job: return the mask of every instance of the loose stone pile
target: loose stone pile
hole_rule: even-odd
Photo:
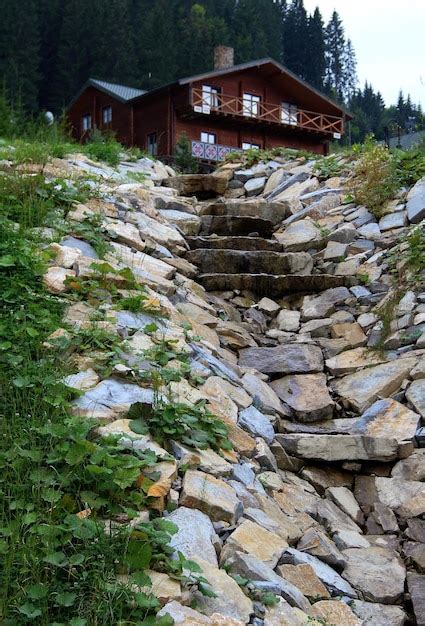
[[[377,309],[392,297],[391,258],[401,271],[405,265],[403,236],[411,228],[424,228],[425,181],[399,193],[378,222],[367,208],[343,203],[345,176],[324,180],[314,175],[313,164],[300,160],[264,163],[247,170],[240,164],[225,164],[212,176],[171,177],[166,169],[150,189],[140,183],[116,183],[105,174],[101,199],[76,206],[68,217],[74,224],[99,215],[103,234],[112,244],[105,258],[114,269],[131,268],[163,315],[159,320],[148,314],[117,309],[106,296],[99,308],[106,315],[103,322],[93,322],[95,310],[88,302],[70,303],[65,320],[70,327],[106,326],[122,340],[122,362],[115,365],[112,375],[102,380],[94,357],[74,359],[76,373],[65,382],[83,392],[74,403],[75,414],[91,417],[99,435],[120,434],[122,446],[153,449],[162,460],[154,468],[168,486],[161,507],[172,504],[175,511],[166,515],[179,529],[172,546],[199,564],[216,595],[212,598],[189,592],[164,574],[150,572],[154,592],[164,605],[159,615],[171,614],[177,624],[293,626],[312,624],[398,626],[407,623],[425,624],[425,462],[421,424],[425,417],[425,289],[417,278],[394,305],[387,334]],[[197,378],[183,379],[160,391],[169,398],[190,404],[205,400],[210,410],[227,424],[233,449],[220,455],[210,449],[196,450],[171,441],[174,460],[150,436],[133,433],[126,413],[134,403],[153,404],[157,392],[134,381],[133,374],[155,366],[146,362],[146,351],[165,339],[175,341],[180,351],[186,352]],[[71,228],[68,236],[49,246],[55,255],[44,282],[52,292],[67,297],[68,277],[91,277],[96,252],[88,242],[76,237]],[[265,592],[275,593],[279,601],[270,607],[263,602]],[[103,169],[88,162],[74,159],[72,167]],[[160,328],[147,334],[144,329],[154,321]]]

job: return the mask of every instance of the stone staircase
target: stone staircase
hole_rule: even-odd
[[[280,297],[293,292],[316,292],[335,287],[353,285],[353,278],[327,274],[313,273],[313,258],[308,252],[287,252],[282,244],[273,238],[273,233],[276,226],[287,214],[283,203],[224,200],[204,205],[201,217],[201,227],[199,235],[187,238],[190,249],[185,258],[200,270],[199,282],[209,291],[244,290],[251,291],[261,296]]]

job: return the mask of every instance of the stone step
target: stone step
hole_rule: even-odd
[[[208,291],[246,290],[254,293],[260,296],[267,296],[275,299],[288,294],[295,293],[299,293],[320,292],[327,289],[344,286],[352,286],[356,281],[351,277],[337,276],[325,274],[305,275],[286,275],[254,274],[206,273],[199,276],[198,280],[204,287]]]
[[[201,224],[200,235],[207,235],[213,234],[222,235],[247,236],[257,232],[257,236],[263,237],[267,239],[271,238],[273,231],[273,225],[271,221],[259,218],[239,216],[208,216],[201,216]]]
[[[281,202],[271,202],[261,199],[254,199],[250,200],[242,199],[233,199],[229,200],[220,200],[205,205],[201,211],[201,215],[226,216],[224,215],[246,217],[254,217],[269,220],[275,225],[280,223],[283,219],[287,218],[290,214],[287,203]]]
[[[213,273],[248,274],[299,274],[304,275],[311,274],[313,267],[312,257],[306,253],[282,253],[270,251],[251,251],[208,249],[198,249],[187,253],[186,258],[189,262],[199,267],[201,272]]]
[[[203,249],[211,249],[256,251],[267,250],[277,252],[281,252],[283,248],[282,244],[274,240],[257,237],[217,236],[198,236],[186,237],[186,240],[192,250]]]

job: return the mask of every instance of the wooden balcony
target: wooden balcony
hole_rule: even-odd
[[[237,97],[222,93],[218,94],[204,93],[201,88],[192,88],[191,93],[191,108],[195,113],[225,116],[247,121],[276,125],[283,127],[328,134],[339,139],[344,132],[344,122],[342,118],[330,115],[292,108],[289,110],[285,107],[260,100],[256,102],[248,101],[242,97]]]

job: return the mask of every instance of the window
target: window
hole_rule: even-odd
[[[281,109],[281,122],[292,125],[297,125],[298,121],[298,110],[297,106],[289,103],[283,102]]]
[[[214,133],[210,133],[205,131],[202,131],[201,134],[201,142],[205,143],[214,144],[216,143],[216,136]]]
[[[103,124],[108,124],[112,122],[112,106],[107,106],[102,109],[102,118]]]
[[[245,92],[243,95],[243,115],[251,117],[255,117],[259,115],[261,98],[262,97],[251,94]]]
[[[242,150],[259,149],[260,149],[261,146],[259,144],[248,142],[242,142]]]
[[[212,108],[217,108],[219,105],[219,101],[220,101],[219,97],[220,89],[206,85],[203,85],[202,88],[202,108],[208,110]]]
[[[147,139],[147,150],[150,155],[157,155],[157,151],[158,147],[157,142],[157,133],[156,132],[148,134]]]
[[[90,114],[86,114],[82,116],[82,129],[84,133],[92,128],[92,119]]]

